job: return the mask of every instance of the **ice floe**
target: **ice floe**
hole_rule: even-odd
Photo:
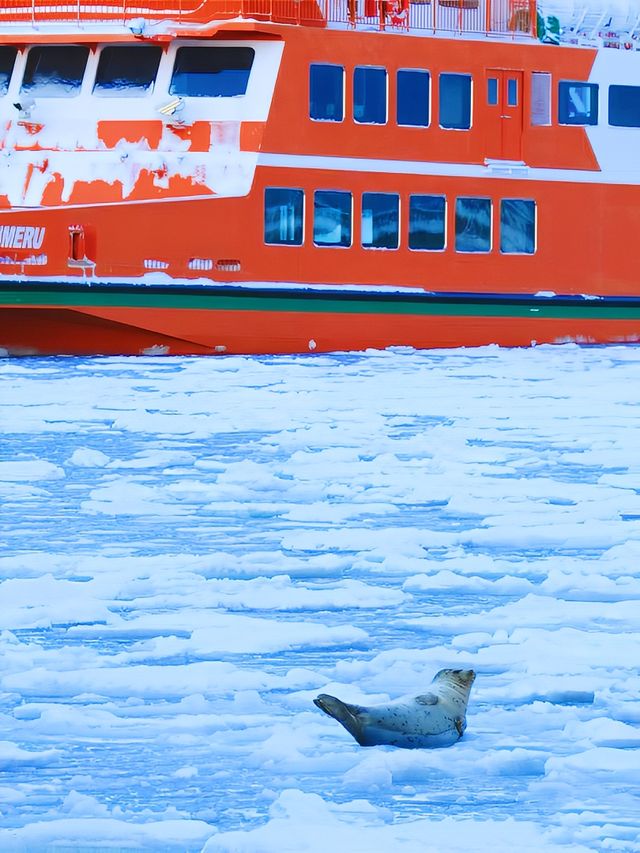
[[[584,348],[568,345],[521,350],[398,351],[300,357],[46,359],[0,360],[0,850],[7,853],[50,853],[59,849],[195,853],[324,853],[328,847],[371,853],[446,851],[640,851],[640,451],[640,350],[634,347]],[[354,703],[375,704],[426,691],[435,672],[444,666],[476,670],[463,740],[446,750],[363,749],[312,704],[325,691]]]

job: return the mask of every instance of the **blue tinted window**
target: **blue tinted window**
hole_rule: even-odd
[[[362,200],[362,211],[361,232],[362,246],[366,248],[376,248],[397,249],[399,242],[399,195],[390,193],[363,193]]]
[[[580,82],[561,81],[559,85],[558,94],[558,119],[560,124],[577,125],[596,125],[598,121],[598,85]]]
[[[451,129],[469,129],[471,125],[471,75],[442,73],[439,79],[439,123],[441,127]]]
[[[609,125],[621,127],[640,127],[640,86],[612,85],[609,88]]]
[[[303,213],[304,195],[302,190],[286,188],[266,188],[265,193],[264,226],[264,235],[265,243],[272,244],[301,245],[303,240]]]
[[[109,96],[128,97],[143,96],[152,89],[162,54],[162,47],[154,45],[133,45],[129,46],[108,46],[103,48],[100,55],[94,88],[94,93],[101,96]]]
[[[486,198],[460,197],[456,199],[455,218],[455,246],[457,252],[489,252],[491,248],[491,200]]]
[[[313,231],[314,243],[319,246],[336,246],[347,247],[351,245],[352,220],[352,198],[351,193],[338,191],[316,191],[314,195],[314,227]]]
[[[325,121],[342,121],[344,117],[344,67],[336,65],[312,64],[310,68],[310,99],[309,114],[311,119]]]
[[[43,46],[33,47],[29,51],[21,88],[21,91],[31,93],[40,97],[71,97],[79,94],[89,53],[89,47],[64,45],[66,46]]]
[[[428,250],[435,251],[445,249],[445,219],[446,205],[445,198],[441,196],[425,195],[411,195],[409,202],[409,248],[416,250]]]
[[[517,79],[513,78],[509,78],[507,81],[507,102],[508,106],[513,107],[518,106],[518,83]]]
[[[498,104],[498,82],[499,82],[497,78],[487,78],[487,101],[488,105],[494,106]]]
[[[7,93],[17,53],[17,49],[13,47],[1,46],[0,49],[0,96],[4,95]]]
[[[182,47],[177,50],[172,78],[169,90],[171,94],[188,97],[229,97],[245,95],[255,54],[254,49],[249,47],[197,46],[195,47]]]
[[[531,200],[513,199],[503,199],[501,203],[500,216],[500,249],[501,253],[533,254],[535,250],[535,229],[536,209],[535,202]]]
[[[397,75],[397,121],[398,125],[415,126],[429,126],[429,117],[430,76],[427,71],[415,70],[398,70]]]
[[[387,73],[385,69],[368,67],[356,67],[354,71],[354,102],[353,106],[354,120],[359,123],[384,124],[387,120]]]

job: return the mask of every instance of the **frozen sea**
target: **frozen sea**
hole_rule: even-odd
[[[0,852],[152,851],[156,853],[416,853],[464,851],[640,851],[640,347],[583,348],[568,345],[520,350],[395,351],[299,357],[44,359],[0,360]],[[365,705],[426,691],[435,672],[444,666],[476,669],[464,739],[448,749],[363,748],[311,702],[322,691]]]

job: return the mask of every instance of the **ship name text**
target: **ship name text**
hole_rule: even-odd
[[[0,248],[39,249],[42,245],[44,240],[46,229],[45,227],[36,227],[16,225],[6,226],[0,226]]]

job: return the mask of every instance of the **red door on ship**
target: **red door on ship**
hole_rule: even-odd
[[[486,86],[486,105],[488,120],[488,158],[518,161],[522,159],[522,139],[523,117],[522,103],[523,71],[500,69],[489,69],[487,73]]]

